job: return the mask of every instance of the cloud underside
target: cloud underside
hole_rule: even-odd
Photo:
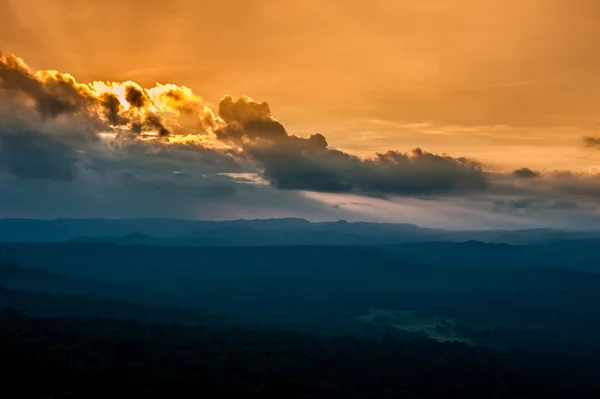
[[[587,137],[583,137],[583,145],[586,147],[600,150],[600,137],[586,136]]]
[[[356,195],[390,199],[408,197],[436,200],[443,198],[488,198],[489,209],[494,212],[579,212],[592,209],[587,205],[600,196],[600,186],[595,176],[568,174],[543,174],[524,167],[508,175],[485,172],[483,165],[474,159],[431,153],[419,148],[404,152],[392,150],[364,159],[331,147],[323,134],[300,137],[289,133],[272,115],[269,105],[243,97],[236,100],[229,96],[223,97],[216,112],[188,88],[174,85],[160,85],[147,89],[133,83],[95,82],[82,85],[69,75],[53,71],[32,71],[16,56],[0,53],[0,184],[6,193],[1,201],[16,201],[16,196],[35,196],[36,187],[64,199],[65,203],[50,201],[37,209],[67,209],[71,198],[79,199],[80,215],[91,209],[126,209],[119,216],[134,214],[191,216],[219,211],[233,213],[239,208],[301,210],[305,213],[343,211],[343,206],[316,205],[292,192],[301,191]],[[600,147],[596,138],[583,138],[587,147]],[[27,200],[18,207],[20,214],[36,202]]]
[[[219,105],[219,117],[227,124],[215,132],[220,140],[235,143],[262,167],[264,176],[275,188],[282,189],[309,190],[328,192],[356,192],[379,195],[425,195],[483,191],[487,185],[480,163],[473,160],[429,153],[417,148],[408,153],[389,151],[365,160],[341,151],[329,148],[326,138],[319,133],[306,138],[290,135],[282,125],[272,117],[267,103],[258,104],[246,98],[235,101],[227,95]]]

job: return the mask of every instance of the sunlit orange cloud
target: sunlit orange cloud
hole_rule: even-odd
[[[31,71],[23,60],[11,54],[0,54],[0,78],[5,89],[26,96],[22,100],[24,104],[36,109],[43,117],[58,117],[64,114],[83,114],[105,123],[105,130],[98,132],[101,137],[113,138],[120,133],[127,132],[133,133],[136,138],[143,141],[158,140],[166,144],[185,144],[194,143],[206,147],[227,148],[228,144],[215,139],[214,130],[224,124],[202,98],[193,93],[189,87],[157,83],[154,87],[144,88],[132,81],[120,82],[95,81],[90,83],[78,83],[72,75],[52,70]]]

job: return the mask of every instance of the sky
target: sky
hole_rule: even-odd
[[[445,228],[519,228],[538,227],[595,228],[600,220],[600,54],[595,50],[600,40],[600,3],[595,0],[456,0],[289,1],[113,0],[0,0],[0,217],[173,217],[199,219],[302,217],[312,220],[361,220],[406,222]]]

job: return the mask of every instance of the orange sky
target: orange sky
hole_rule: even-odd
[[[600,123],[600,54],[596,49],[600,39],[600,3],[596,0],[425,0],[419,1],[387,0],[356,1],[302,0],[209,1],[183,0],[87,0],[0,0],[0,41],[3,50],[20,55],[33,69],[55,69],[73,74],[80,82],[96,80],[134,80],[149,87],[157,82],[186,85],[215,105],[224,94],[247,95],[259,101],[268,101],[275,117],[283,123],[291,134],[307,135],[322,131],[332,146],[363,155],[390,149],[405,151],[418,146],[434,152],[473,156],[493,170],[508,170],[524,165],[542,170],[566,169],[586,171],[600,164],[599,153],[581,147],[581,136],[597,134]]]

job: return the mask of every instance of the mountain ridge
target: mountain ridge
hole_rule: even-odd
[[[512,230],[495,229],[479,230],[453,230],[423,227],[407,223],[385,223],[334,221],[314,222],[299,218],[243,219],[216,221],[150,218],[128,219],[91,219],[0,219],[0,242],[31,242],[94,241],[157,245],[220,245],[233,246],[256,245],[374,245],[410,242],[458,242],[475,241],[517,244],[525,244],[563,240],[600,239],[600,230],[574,230],[547,228]]]

